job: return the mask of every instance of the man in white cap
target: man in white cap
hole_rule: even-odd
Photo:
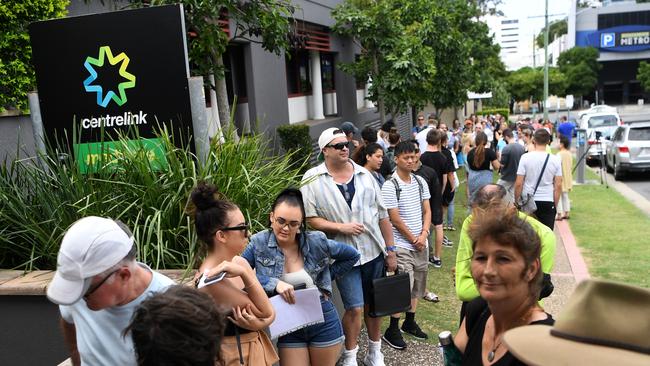
[[[47,295],[50,300],[59,305],[61,316],[61,323],[66,343],[69,348],[73,365],[137,365],[131,337],[124,337],[122,333],[128,324],[135,309],[150,293],[163,290],[174,283],[171,279],[153,271],[143,263],[136,262],[137,249],[131,232],[123,223],[105,218],[90,216],[78,220],[67,230],[62,241],[57,261],[57,270],[52,281],[47,289]]]
[[[363,362],[369,366],[384,366],[383,355],[381,351],[381,318],[372,318],[368,316],[368,303],[373,279],[383,277],[385,268],[392,272],[397,266],[391,223],[382,199],[380,189],[374,177],[364,168],[350,160],[348,142],[345,132],[337,128],[329,128],[322,132],[318,141],[320,150],[319,157],[324,159],[323,163],[307,171],[302,179],[306,183],[301,189],[303,196],[307,220],[311,227],[324,232],[334,240],[354,246],[361,254],[360,260],[354,268],[337,280],[337,286],[341,294],[345,311],[342,322],[345,336],[345,348],[342,358],[342,366],[357,365],[358,338],[365,307],[365,322],[369,338],[368,352]]]

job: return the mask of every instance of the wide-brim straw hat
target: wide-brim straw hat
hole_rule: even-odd
[[[650,290],[634,286],[602,280],[587,280],[580,284],[570,298],[568,303],[558,318],[554,326],[536,325],[525,326],[513,329],[505,333],[504,342],[512,354],[529,365],[552,366],[570,365],[574,366],[587,365],[591,366],[604,365],[650,365]]]

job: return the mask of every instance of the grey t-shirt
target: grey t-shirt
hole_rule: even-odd
[[[506,145],[503,149],[501,153],[501,158],[500,162],[501,166],[501,179],[508,182],[514,182],[516,179],[517,171],[519,163],[521,157],[525,152],[524,148],[519,144],[515,143],[511,143]]]

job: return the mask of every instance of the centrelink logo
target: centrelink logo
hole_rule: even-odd
[[[125,89],[134,88],[136,78],[134,75],[126,71],[128,65],[130,60],[128,56],[123,52],[114,57],[109,46],[100,46],[98,59],[88,56],[83,64],[91,75],[83,82],[86,92],[97,92],[97,104],[102,107],[107,107],[111,99],[119,106],[124,105],[127,101]],[[93,66],[102,67],[104,64],[105,57],[112,66],[121,63],[118,74],[127,80],[118,84],[118,89],[119,95],[112,90],[105,93],[101,85],[90,85],[96,80],[98,75]]]

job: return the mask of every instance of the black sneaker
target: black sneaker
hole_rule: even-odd
[[[420,327],[418,326],[416,322],[411,322],[413,323],[408,324],[404,322],[401,327],[401,331],[421,340],[425,340],[428,339],[428,335],[422,331]]]
[[[390,327],[386,329],[386,330],[382,338],[390,347],[400,350],[406,349],[407,345],[403,338],[401,333],[399,329]]]
[[[445,236],[446,237],[443,237],[442,245],[445,247],[453,247],[453,242],[450,240]]]
[[[441,268],[442,264],[441,259],[439,258],[433,257],[429,257],[429,265],[431,265],[436,268]]]

